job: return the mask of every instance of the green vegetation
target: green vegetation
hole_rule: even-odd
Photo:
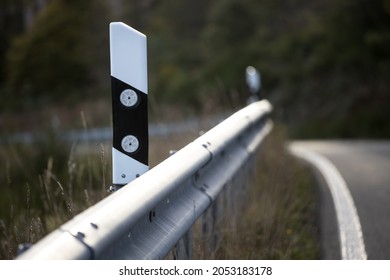
[[[244,69],[248,64],[258,68],[262,74],[263,90],[262,94],[275,105],[275,117],[287,123],[293,137],[390,137],[390,128],[388,124],[389,112],[384,105],[389,103],[390,43],[390,0],[335,1],[320,0],[310,1],[264,0],[172,1],[109,1],[51,0],[36,16],[30,27],[24,26],[24,13],[35,1],[13,1],[1,0],[2,10],[0,17],[1,22],[0,73],[1,110],[15,112],[24,108],[32,113],[44,107],[73,105],[91,99],[104,99],[109,95],[108,34],[108,22],[113,21],[122,21],[140,30],[148,36],[150,98],[153,104],[151,112],[154,117],[159,115],[159,107],[166,105],[180,106],[181,110],[212,111],[215,107],[234,108],[246,103],[247,91],[244,81]]]
[[[88,88],[95,82],[95,88],[102,85],[98,79],[101,69],[106,65],[107,59],[103,60],[108,52],[108,38],[102,34],[96,34],[94,30],[106,27],[105,7],[95,1],[74,1],[52,1],[37,17],[34,24],[29,31],[14,40],[7,56],[7,65],[6,98],[7,102],[2,103],[3,109],[13,108],[19,110],[36,106],[45,105],[57,102],[80,100],[90,97],[91,92]],[[13,98],[16,92],[19,99]]]

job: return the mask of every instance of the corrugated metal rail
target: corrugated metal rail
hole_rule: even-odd
[[[163,259],[181,240],[190,238],[188,233],[195,221],[209,208],[214,210],[210,216],[218,215],[219,208],[214,205],[220,195],[232,186],[228,192],[229,196],[223,204],[232,206],[230,210],[233,216],[240,196],[245,196],[245,172],[250,166],[251,159],[262,141],[272,128],[272,121],[268,118],[273,108],[268,101],[262,100],[251,104],[231,116],[140,177],[85,211],[79,214],[20,255],[17,259]]]

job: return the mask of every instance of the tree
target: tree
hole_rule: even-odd
[[[57,100],[64,101],[75,92],[88,91],[87,87],[97,82],[97,71],[93,68],[102,66],[102,57],[98,50],[103,49],[107,52],[107,25],[105,8],[101,1],[87,0],[83,1],[71,0],[58,0],[51,2],[43,12],[39,15],[30,31],[15,40],[8,54],[8,91],[11,96],[17,91],[20,100],[24,100],[27,106],[31,101],[48,100]]]

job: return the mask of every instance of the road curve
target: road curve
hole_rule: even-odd
[[[390,259],[390,141],[294,141],[289,144],[289,148],[292,153],[307,162],[312,166],[320,185],[320,214],[322,251],[324,259]],[[332,179],[327,178],[326,174],[332,171],[339,174],[341,178],[331,175]],[[331,186],[336,181],[336,186]]]

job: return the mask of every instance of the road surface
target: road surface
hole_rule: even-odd
[[[312,166],[320,185],[320,209],[322,250],[324,259],[390,259],[390,141],[294,141],[289,146],[292,153],[301,158]],[[337,189],[333,191],[329,185],[333,179],[327,179],[319,167],[322,158],[329,166],[324,165],[325,171],[333,171],[341,175],[339,186],[333,187]],[[348,250],[353,253],[348,255]],[[349,236],[353,239],[348,240]]]

